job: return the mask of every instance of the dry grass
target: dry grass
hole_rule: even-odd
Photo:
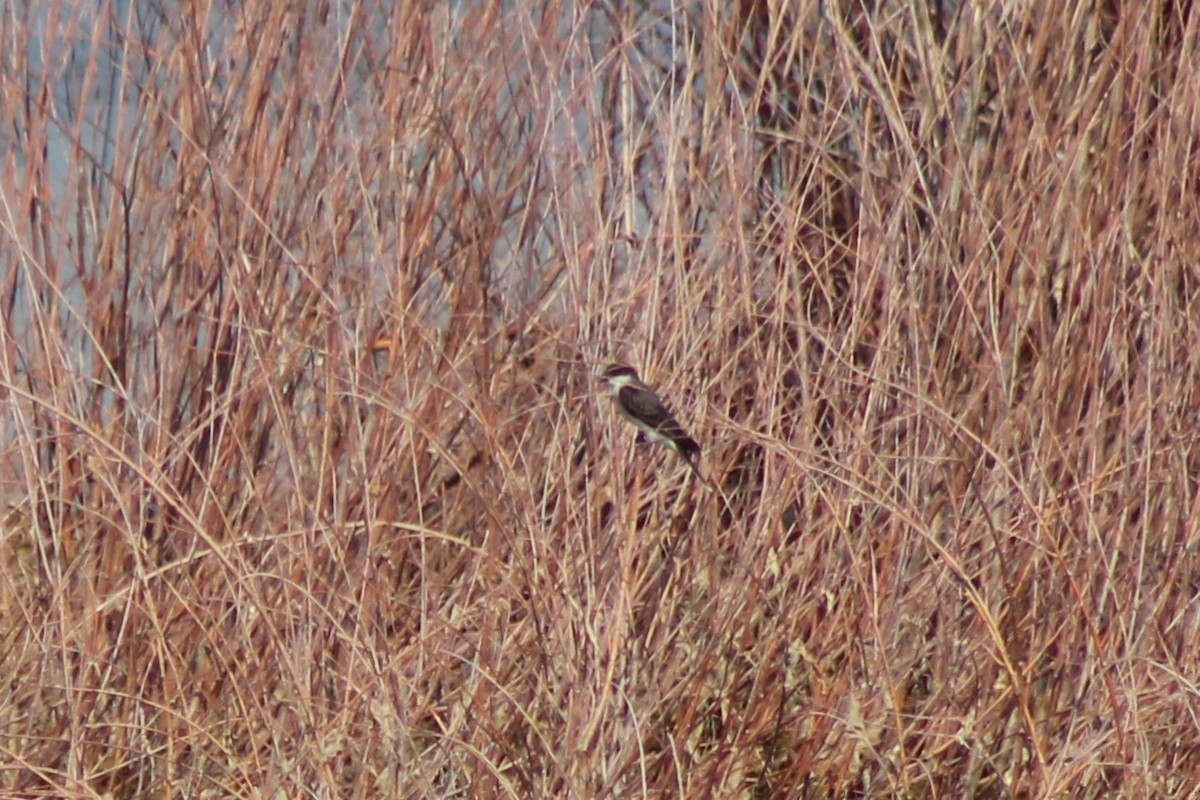
[[[1200,23],[1175,3],[925,4],[416,4],[217,4],[165,17],[144,3],[130,17],[93,16],[88,4],[11,2],[2,13],[0,236],[3,529],[0,557],[0,791],[63,797],[683,797],[1130,798],[1187,796],[1200,781],[1200,538],[1198,534]],[[718,496],[661,453],[639,447],[596,392],[593,372],[611,357],[630,361],[669,396],[702,443]]]

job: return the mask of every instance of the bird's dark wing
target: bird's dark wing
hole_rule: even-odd
[[[671,424],[678,425],[670,411],[662,401],[652,393],[629,386],[626,386],[619,391],[618,401],[633,416],[647,425],[657,430],[661,430],[665,426]]]
[[[664,403],[653,393],[626,386],[619,391],[619,402],[628,410],[629,414],[645,424],[673,443],[680,454],[689,461],[700,454],[700,446],[687,433]]]

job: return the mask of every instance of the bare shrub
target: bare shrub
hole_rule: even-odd
[[[2,16],[0,234],[3,529],[0,580],[0,787],[8,794],[83,797],[1183,797],[1197,781],[1197,338],[1197,20],[1173,4],[796,3],[773,4],[262,4],[176,7],[13,2]],[[596,394],[595,371],[613,358],[635,363],[702,443],[712,492],[663,452],[640,447]]]

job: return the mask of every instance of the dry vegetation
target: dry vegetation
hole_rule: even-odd
[[[186,4],[186,8],[11,0],[0,13],[0,259],[3,522],[0,561],[0,791],[26,797],[1131,798],[1192,796],[1200,777],[1200,534],[1196,520],[1200,358],[1200,26],[1187,4],[1031,3],[494,3]],[[714,494],[661,451],[639,447],[596,391],[595,370],[613,357],[637,364],[703,443]]]

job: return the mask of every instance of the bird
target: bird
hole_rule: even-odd
[[[663,444],[678,454],[701,480],[705,480],[697,465],[701,454],[701,447],[680,424],[664,401],[645,383],[640,379],[634,368],[624,364],[614,363],[607,366],[599,375],[618,411],[638,429],[637,443],[648,441]]]

